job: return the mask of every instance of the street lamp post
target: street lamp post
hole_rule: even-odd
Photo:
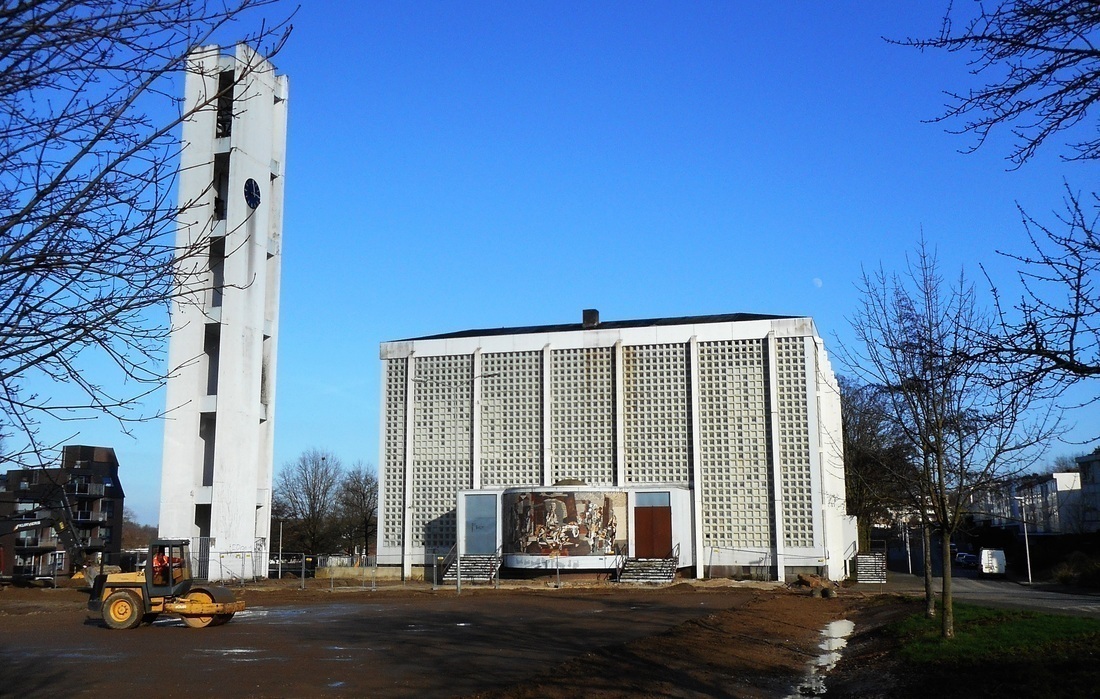
[[[1020,496],[1015,496],[1014,499],[1020,502],[1021,515],[1021,519],[1023,523],[1025,546],[1025,551],[1027,564],[1028,578],[1028,584],[1032,586],[1032,573],[1030,557],[1030,553],[1026,514],[1024,506],[1024,498]]]

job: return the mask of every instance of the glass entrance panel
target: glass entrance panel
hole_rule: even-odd
[[[670,492],[640,492],[636,494],[636,507],[670,507]]]
[[[490,555],[495,553],[497,548],[496,534],[497,530],[497,499],[495,495],[489,494],[465,495],[465,554],[483,554]]]

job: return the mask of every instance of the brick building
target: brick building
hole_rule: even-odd
[[[0,574],[6,578],[43,578],[70,574],[73,563],[72,555],[65,551],[51,525],[15,529],[21,524],[50,517],[56,508],[68,505],[73,529],[81,545],[107,562],[117,562],[121,551],[124,493],[118,477],[119,466],[113,448],[72,445],[63,448],[60,467],[12,470],[0,475]]]

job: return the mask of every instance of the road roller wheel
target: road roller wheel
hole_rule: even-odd
[[[214,620],[211,626],[219,626],[229,622],[233,617],[235,613],[228,613],[226,614],[221,614],[215,615]]]
[[[144,615],[140,598],[132,592],[124,590],[117,590],[108,596],[103,606],[103,619],[109,628],[121,630],[134,628],[140,624]]]
[[[195,628],[204,628],[215,624],[216,615],[210,615],[208,616],[183,616],[183,621],[188,627]],[[185,599],[200,603],[214,603],[211,595],[201,590],[188,593]]]

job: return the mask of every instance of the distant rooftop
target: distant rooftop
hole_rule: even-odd
[[[481,329],[468,330],[390,341],[394,342],[409,342],[413,341],[524,334],[528,334],[590,330],[611,330],[629,328],[738,322],[779,320],[806,317],[798,316],[742,313],[611,321],[600,321],[598,313],[592,309],[584,311],[584,322],[563,324]]]

